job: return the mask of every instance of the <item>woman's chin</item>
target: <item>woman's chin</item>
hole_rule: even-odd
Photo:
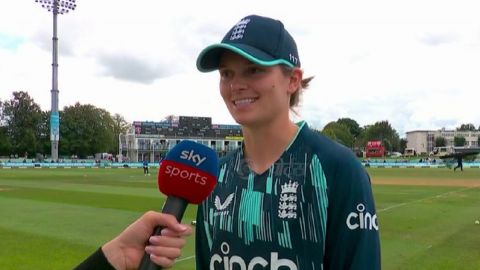
[[[254,118],[248,117],[244,115],[234,115],[233,118],[238,124],[243,126],[247,126],[254,123]]]

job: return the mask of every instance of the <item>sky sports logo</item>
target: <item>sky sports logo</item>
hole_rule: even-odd
[[[207,183],[208,177],[201,174],[197,172],[186,169],[181,169],[175,166],[168,164],[165,169],[165,174],[172,178],[172,179],[176,179],[180,178],[184,180],[192,181],[203,186]]]
[[[180,159],[182,159],[193,162],[196,166],[200,166],[206,159],[206,157],[202,157],[198,154],[195,154],[194,150],[193,149],[189,151],[185,150],[181,152]]]
[[[177,179],[179,178],[185,180],[192,181],[195,183],[203,186],[207,184],[208,178],[207,176],[196,169],[182,166],[179,165],[186,165],[181,163],[175,162],[171,163],[165,162],[166,165],[165,170],[165,174],[173,179]],[[180,159],[192,162],[197,166],[200,166],[207,158],[195,153],[193,149],[191,150],[186,150],[182,151],[180,155]],[[175,166],[176,163],[180,166]]]
[[[378,231],[378,227],[377,216],[376,214],[372,215],[371,213],[367,212],[364,204],[358,204],[356,208],[356,212],[352,212],[347,216],[346,223],[347,227],[351,230],[358,230],[356,229],[365,230],[374,230]]]

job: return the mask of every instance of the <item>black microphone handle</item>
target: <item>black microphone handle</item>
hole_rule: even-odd
[[[166,200],[162,209],[162,213],[170,214],[176,217],[177,221],[180,222],[186,209],[188,205],[188,201],[184,199],[173,196],[168,196]],[[163,268],[157,265],[150,260],[150,256],[146,251],[141,261],[138,270],[160,270]],[[152,235],[160,235],[163,228],[165,227],[161,226],[156,226]]]

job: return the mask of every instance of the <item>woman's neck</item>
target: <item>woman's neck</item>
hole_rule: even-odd
[[[246,158],[251,170],[258,174],[265,172],[276,160],[278,160],[296,135],[298,129],[297,125],[290,120],[283,122],[272,122],[267,125],[263,125],[260,127],[242,127],[245,148],[244,149],[244,157]]]

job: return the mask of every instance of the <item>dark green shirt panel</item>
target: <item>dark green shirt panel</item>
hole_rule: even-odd
[[[328,207],[327,230],[324,261],[324,269],[367,269],[372,270],[381,269],[380,262],[380,242],[374,198],[372,192],[370,178],[362,164],[350,149],[320,134],[308,129],[296,143],[310,142],[315,141],[316,143],[307,148],[310,154],[318,156],[327,180]]]
[[[332,177],[327,177],[328,184],[330,188],[329,197],[328,221],[327,226],[326,252],[324,261],[325,265],[325,269],[369,269],[373,270],[380,269],[380,246],[378,222],[372,190],[369,176],[363,166],[349,149],[338,162]]]
[[[375,213],[373,199],[369,179],[363,167],[350,150],[311,130],[305,125],[300,132],[294,142],[282,157],[288,156],[292,161],[306,160],[308,164],[303,165],[305,170],[309,169],[311,159],[315,156],[319,159],[327,184],[328,213],[322,218],[327,218],[327,233],[325,243],[325,254],[322,247],[309,244],[301,245],[300,235],[291,231],[296,237],[291,239],[297,257],[291,257],[302,269],[311,269],[303,263],[310,261],[324,262],[324,269],[379,269],[380,253],[379,249],[378,230],[363,230],[365,222],[360,225],[360,212],[368,216],[368,229],[372,221],[372,217]],[[212,254],[209,248],[213,237],[232,240],[233,234],[227,234],[214,226],[209,225],[209,216],[213,215],[202,211],[211,211],[214,200],[211,195],[199,208],[197,222],[197,269],[208,269]],[[230,180],[248,176],[248,168],[239,163],[239,152],[235,152],[221,160],[222,164],[229,163],[229,168],[234,164],[239,164],[236,171],[232,170],[226,171]],[[281,259],[289,257],[284,252],[283,248],[273,243],[259,242],[254,249],[262,247],[260,254],[267,252]],[[306,188],[309,184],[304,182],[304,194],[299,194],[297,206],[301,207],[300,198],[305,198],[304,203],[310,203],[317,196],[314,190]],[[222,205],[233,189],[224,183],[219,183],[218,188],[214,193],[220,196]],[[253,255],[247,252],[242,254],[244,260],[250,263]],[[219,242],[214,240],[214,248],[219,255]],[[258,181],[264,178],[255,177],[254,189],[256,189]],[[289,225],[292,230],[296,225],[290,219]],[[268,259],[271,255],[265,254],[264,259]],[[296,213],[303,216],[298,208]],[[232,249],[235,244],[228,242]],[[236,184],[245,182],[234,180]],[[309,222],[319,224],[318,220]],[[264,194],[266,199],[271,195]],[[300,246],[306,249],[297,250]],[[208,227],[204,228],[204,220]],[[298,181],[299,177],[291,180]],[[214,211],[213,216],[219,214]],[[378,260],[378,267],[374,265]],[[277,206],[278,202],[271,205]],[[238,224],[234,223],[234,229]],[[243,240],[239,238],[236,242]],[[236,174],[233,179],[232,174]],[[316,214],[318,209],[314,209]]]

